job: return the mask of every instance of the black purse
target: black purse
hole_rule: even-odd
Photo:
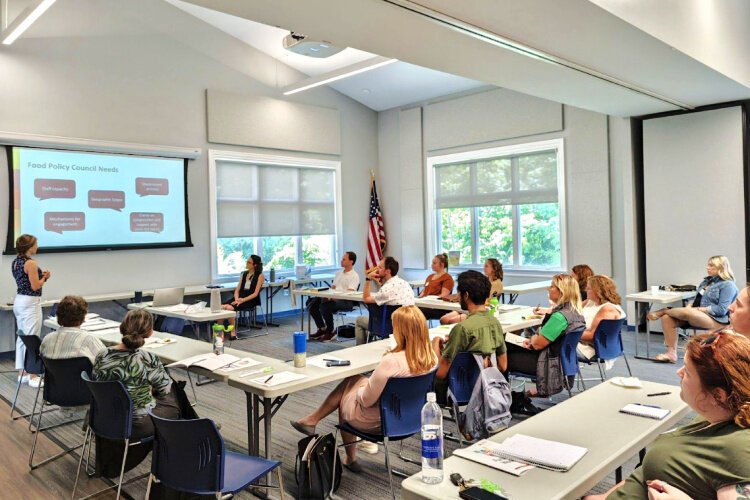
[[[342,471],[342,464],[335,443],[333,434],[329,433],[322,436],[317,435],[304,438],[298,442],[298,452],[295,462],[295,479],[298,486],[297,499],[323,499],[329,497],[331,493],[339,488]],[[334,455],[335,457],[335,475],[334,472]],[[333,479],[333,488],[330,486]]]

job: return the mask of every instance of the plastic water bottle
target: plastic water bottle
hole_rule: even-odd
[[[422,481],[428,484],[434,484],[441,483],[444,477],[443,468],[443,437],[442,412],[436,401],[436,396],[434,392],[427,393],[427,401],[421,412],[422,464]]]
[[[224,332],[224,329],[222,325],[214,325],[213,332],[213,350],[214,354],[219,355],[224,354],[224,340],[223,336]],[[220,328],[215,328],[218,326]]]

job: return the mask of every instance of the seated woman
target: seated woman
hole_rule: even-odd
[[[581,297],[582,303],[588,299],[587,292],[587,283],[590,278],[595,274],[591,267],[586,264],[581,264],[571,267],[571,273],[577,281],[579,285],[579,289],[581,293]]]
[[[500,298],[504,289],[502,280],[504,276],[502,265],[498,259],[490,258],[485,261],[483,272],[491,282],[490,297],[485,305],[489,306],[489,300],[493,298]],[[452,324],[459,323],[465,320],[467,316],[464,312],[452,311],[440,317],[440,324]]]
[[[599,325],[600,321],[611,319],[622,319],[627,316],[621,305],[621,300],[614,281],[609,277],[602,275],[597,275],[589,278],[587,282],[587,293],[588,299],[582,311],[586,326],[578,347],[578,354],[589,360],[595,356],[594,345],[594,334]]]
[[[664,498],[723,498],[744,498],[739,487],[745,487],[750,481],[750,341],[745,336],[724,332],[715,332],[694,336],[685,347],[684,366],[677,371],[680,381],[680,396],[700,417],[691,423],[663,434],[650,444],[642,463],[625,481],[618,484],[605,494],[585,497],[589,499]],[[674,496],[664,495],[665,489]],[[685,496],[677,496],[678,492],[684,492]]]
[[[339,413],[339,422],[345,422],[364,432],[379,432],[381,428],[379,404],[380,397],[389,377],[402,377],[425,374],[436,367],[437,359],[431,347],[425,317],[416,306],[403,306],[395,311],[392,317],[393,325],[393,334],[397,345],[385,355],[369,378],[361,375],[350,377],[340,383],[317,410],[297,421],[292,421],[291,426],[306,435],[315,435],[315,428],[321,420],[338,409]],[[358,473],[362,470],[356,458],[355,436],[342,432],[342,437],[346,447],[346,460],[342,463],[353,472]]]
[[[426,279],[424,287],[419,297],[435,296],[441,298],[447,298],[452,292],[454,285],[454,281],[452,277],[448,272],[448,255],[444,253],[435,256],[432,260],[431,267],[433,271]],[[424,308],[421,310],[427,319],[438,319],[444,314],[445,310]]]
[[[552,349],[550,355],[554,357],[559,356],[561,339],[569,332],[583,328],[585,324],[582,312],[578,283],[573,276],[566,274],[555,275],[548,290],[549,300],[556,305],[550,313],[545,316],[539,333],[524,341],[523,347],[507,342],[508,371],[532,374],[537,374],[537,362],[541,351],[548,348]],[[515,413],[532,414],[538,413],[538,408],[534,407],[528,398],[522,398],[514,397],[514,405],[510,410]]]
[[[729,322],[728,315],[728,307],[736,299],[738,291],[734,281],[734,277],[728,259],[722,255],[710,257],[706,266],[707,277],[698,286],[697,295],[693,304],[686,307],[668,308],[649,313],[648,319],[652,321],[661,320],[664,337],[664,343],[667,348],[667,352],[656,356],[655,361],[673,363],[677,362],[677,328],[685,328],[694,327],[712,330],[724,328]]]
[[[150,351],[140,349],[153,332],[153,316],[145,310],[135,310],[127,313],[120,326],[122,342],[105,350],[97,356],[93,369],[93,379],[100,381],[120,380],[130,395],[133,406],[132,433],[131,440],[153,435],[154,429],[148,410],[161,417],[171,419],[179,419],[181,414],[176,387],[158,357]],[[97,470],[107,477],[119,474],[123,451],[123,442],[97,439]],[[145,445],[131,446],[128,450],[126,470],[138,465],[148,454],[151,449],[151,442]]]
[[[235,290],[232,298],[224,302],[222,309],[231,311],[252,310],[259,306],[261,302],[260,295],[263,284],[265,280],[262,270],[262,259],[257,255],[252,255],[247,259],[246,266],[246,270],[242,272],[240,279]],[[231,318],[227,320],[230,325],[234,325],[236,318]],[[229,340],[236,340],[236,335],[232,334]]]
[[[728,314],[731,330],[735,333],[743,335],[750,338],[750,287],[745,287],[739,292],[737,297],[733,303],[728,307]]]

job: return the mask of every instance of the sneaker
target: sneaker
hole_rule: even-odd
[[[316,339],[322,342],[329,342],[333,340],[337,337],[337,333],[334,331],[330,331],[332,332],[327,332],[323,335]]]
[[[28,381],[28,385],[33,388],[36,388],[43,387],[43,382],[41,378],[42,377],[30,377]]]
[[[21,384],[25,384],[29,382],[30,378],[30,376],[28,375],[19,376],[21,375],[18,376],[18,380]]]
[[[357,443],[357,449],[365,453],[372,454],[378,454],[378,444],[373,442],[365,441],[361,441]]]
[[[610,370],[614,366],[616,359],[612,359],[608,360],[605,360],[605,370]]]

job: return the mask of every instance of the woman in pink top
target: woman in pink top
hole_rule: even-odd
[[[419,375],[429,372],[435,367],[437,360],[430,345],[426,319],[417,306],[403,306],[395,311],[392,317],[394,338],[397,346],[388,351],[369,378],[362,375],[350,377],[340,383],[317,410],[290,425],[306,435],[314,435],[316,425],[324,418],[339,409],[339,422],[345,422],[364,432],[379,432],[381,428],[379,403],[380,397],[389,378]],[[347,446],[344,466],[357,473],[362,470],[356,459],[356,446]],[[349,444],[355,442],[355,436],[342,432],[344,443]]]

